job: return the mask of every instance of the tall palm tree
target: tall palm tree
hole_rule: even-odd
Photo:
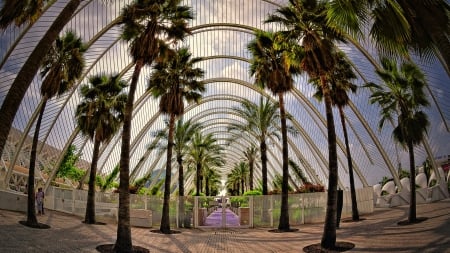
[[[84,222],[88,224],[96,224],[95,211],[95,187],[100,145],[108,140],[115,135],[120,128],[122,124],[127,95],[122,92],[127,85],[125,81],[122,81],[118,75],[111,76],[103,75],[96,75],[89,78],[89,84],[83,85],[80,90],[81,95],[83,99],[78,106],[75,115],[78,126],[82,134],[90,138],[94,143],[89,179],[88,195]]]
[[[450,6],[447,0],[434,0],[426,1],[416,0],[406,1],[402,0],[390,1],[385,0],[381,1],[336,0],[329,2],[329,9],[328,13],[330,22],[331,22],[359,38],[363,36],[362,29],[368,25],[371,40],[379,50],[381,54],[392,56],[397,55],[405,56],[409,48],[428,59],[433,53],[442,63],[448,72],[450,65],[450,43],[448,39],[450,32]]]
[[[254,183],[253,185],[254,177],[254,166],[255,164],[258,151],[257,147],[252,143],[244,152],[244,155],[248,162],[249,170],[249,189],[252,190],[254,189]]]
[[[175,125],[174,130],[174,141],[173,148],[175,152],[176,159],[178,166],[178,183],[179,205],[179,226],[183,226],[185,208],[184,201],[185,192],[184,183],[185,179],[184,166],[184,158],[188,155],[190,147],[189,145],[193,136],[194,136],[195,132],[199,131],[201,127],[201,123],[195,123],[190,120],[186,121],[185,122],[181,116]],[[167,130],[165,129],[156,132],[155,137],[165,140],[165,143],[159,143],[149,148],[158,148],[162,150],[167,150],[168,138]]]
[[[241,190],[240,194],[243,195],[245,191],[247,179],[249,175],[249,167],[248,163],[247,163],[243,161],[240,162],[235,164],[233,171],[234,169],[240,181],[240,190]]]
[[[204,168],[210,166],[222,166],[225,162],[222,155],[223,148],[217,143],[217,139],[211,134],[204,135],[199,132],[196,132],[193,137],[191,143],[191,149],[189,153],[189,162],[195,165],[196,175],[196,196],[200,196],[202,190],[203,172]]]
[[[327,1],[319,0],[289,0],[288,6],[277,9],[276,13],[269,16],[266,22],[275,22],[284,26],[286,30],[280,31],[285,40],[292,39],[296,40],[302,47],[304,51],[304,55],[301,65],[302,69],[308,74],[310,78],[319,78],[320,82],[320,87],[323,93],[326,115],[327,125],[329,164],[327,207],[323,234],[321,242],[321,247],[325,249],[335,248],[336,242],[337,193],[338,171],[336,141],[336,137],[332,107],[332,101],[330,91],[329,81],[326,74],[333,70],[335,63],[335,43],[339,41],[344,42],[343,35],[336,27],[329,24],[327,18]]]
[[[262,88],[267,88],[276,96],[278,96],[280,113],[282,140],[282,156],[283,160],[282,171],[283,182],[280,221],[278,227],[279,231],[290,231],[289,218],[288,195],[289,176],[288,167],[288,148],[287,131],[286,116],[284,100],[284,94],[290,91],[293,87],[293,76],[301,73],[300,65],[301,49],[295,44],[287,44],[293,40],[281,41],[282,37],[275,33],[261,31],[257,31],[254,39],[249,43],[247,47],[252,56],[250,64],[250,74],[255,77],[255,84]]]
[[[177,123],[175,127],[174,142],[174,148],[176,155],[176,160],[178,164],[178,182],[179,204],[179,218],[180,220],[179,225],[184,227],[185,207],[185,199],[184,201],[185,191],[184,182],[185,180],[183,162],[184,164],[184,159],[187,155],[189,151],[189,144],[196,131],[199,131],[201,127],[201,123],[195,123],[190,120],[184,122],[182,118],[180,118]]]
[[[426,84],[426,78],[417,66],[410,62],[403,62],[398,69],[397,62],[382,57],[381,62],[383,69],[375,71],[384,83],[380,85],[371,83],[367,86],[372,88],[373,92],[370,98],[370,103],[377,103],[381,108],[381,118],[379,124],[380,130],[384,125],[384,121],[396,122],[393,132],[393,138],[409,151],[410,169],[410,197],[408,222],[413,223],[418,221],[416,215],[416,200],[415,169],[414,146],[423,141],[429,122],[426,114],[421,110],[429,104],[423,89]]]
[[[215,166],[211,164],[207,164],[203,166],[203,172],[205,176],[205,195],[208,196],[212,196],[214,189],[217,193],[218,186],[217,186],[220,182],[220,175],[217,170]]]
[[[59,34],[67,23],[71,20],[73,14],[81,3],[81,0],[70,0],[62,10],[55,20],[46,31],[21,68],[13,82],[4,100],[0,109],[0,115],[2,115],[2,119],[0,122],[0,154],[2,154],[7,138],[16,114],[23,98],[28,88],[39,69],[46,55],[51,48],[53,43],[58,37]],[[33,21],[34,14],[30,15],[19,12],[19,13],[14,12],[17,10],[27,11],[27,8],[18,8],[16,4],[23,4],[24,1],[6,0],[0,12],[0,29],[4,29],[16,19],[20,16],[29,17],[29,21]],[[27,1],[31,5],[41,1]],[[13,15],[9,17],[5,17],[10,14],[13,13]]]
[[[242,124],[240,123],[231,123],[227,128],[228,131],[236,132],[238,137],[243,134],[248,134],[257,139],[259,143],[259,149],[261,158],[262,176],[262,195],[268,195],[267,150],[267,144],[266,139],[272,136],[280,140],[278,124],[280,117],[278,110],[278,103],[272,103],[268,98],[264,100],[263,97],[260,97],[259,105],[247,100],[244,100],[239,107],[232,107],[233,112],[240,116],[243,120]]]
[[[85,51],[85,47],[82,42],[81,38],[76,36],[72,31],[67,31],[62,37],[58,37],[43,61],[41,75],[43,79],[41,86],[42,104],[36,124],[30,155],[30,162],[28,182],[28,197],[27,220],[26,224],[29,226],[34,226],[38,223],[35,214],[34,190],[35,170],[37,155],[37,148],[40,128],[46,105],[48,100],[58,95],[59,96],[70,90],[73,86],[76,80],[81,76],[84,66],[83,52]]]
[[[121,23],[123,26],[122,38],[126,41],[130,43],[130,54],[135,65],[129,90],[125,113],[122,135],[122,142],[120,162],[119,213],[116,244],[113,249],[117,252],[128,252],[132,250],[131,229],[129,223],[129,160],[131,132],[131,124],[134,98],[141,70],[146,65],[151,65],[159,56],[168,43],[174,43],[181,40],[189,33],[187,21],[193,18],[190,7],[180,5],[181,0],[165,0],[155,1],[135,0],[124,8],[121,14],[123,18]]]
[[[204,83],[197,80],[204,76],[204,70],[194,67],[202,58],[191,58],[191,54],[187,48],[179,48],[173,56],[163,61],[158,62],[154,67],[154,71],[149,81],[148,88],[154,98],[160,98],[159,109],[162,113],[169,116],[169,124],[167,152],[166,171],[164,196],[164,200],[160,231],[165,234],[170,233],[169,204],[170,198],[170,189],[172,169],[172,152],[174,144],[175,120],[184,113],[184,99],[188,102],[199,102],[201,98],[201,93],[205,91],[205,87]]]
[[[331,91],[332,104],[338,108],[345,141],[347,161],[349,174],[352,209],[352,221],[359,221],[359,214],[357,206],[356,193],[354,179],[353,166],[348,137],[348,134],[345,119],[345,114],[343,108],[349,103],[350,99],[347,93],[350,92],[356,92],[357,86],[350,81],[357,78],[348,60],[342,51],[338,51],[336,54],[336,64],[334,70],[327,74],[331,84]],[[315,82],[319,88],[314,96],[321,101],[323,98],[323,94],[318,83],[318,78],[311,80]]]

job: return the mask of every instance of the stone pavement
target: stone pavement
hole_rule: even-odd
[[[443,253],[450,252],[450,198],[436,203],[417,205],[417,217],[427,217],[427,221],[417,224],[404,226],[400,226],[396,223],[407,218],[408,206],[378,209],[372,214],[361,216],[365,220],[358,222],[341,222],[341,227],[337,231],[337,240],[355,243],[355,248],[348,252],[406,252],[417,253],[428,252]],[[148,229],[132,227],[133,244],[147,248],[152,252],[163,253],[220,253],[224,252],[261,253],[284,253],[303,252],[303,247],[320,242],[324,224],[307,224],[296,227],[300,231],[289,233],[276,233],[268,232],[268,228],[244,229],[230,229],[226,230],[216,229],[181,229],[182,233],[169,235],[153,233]],[[37,216],[40,222],[50,225],[51,229],[32,229],[18,223],[26,218],[25,214],[11,211],[0,210],[0,253],[19,252],[61,252],[65,253],[96,252],[95,247],[102,244],[110,244],[115,242],[116,236],[116,225],[87,225],[82,223],[81,218],[53,211],[47,211],[45,216]]]

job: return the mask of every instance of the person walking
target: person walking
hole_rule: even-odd
[[[36,202],[39,216],[40,214],[44,215],[44,193],[42,187],[40,187],[39,189],[38,187],[38,192],[36,194]]]

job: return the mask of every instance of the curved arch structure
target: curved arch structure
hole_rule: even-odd
[[[263,22],[266,15],[287,2],[286,0],[263,0],[209,1],[194,0],[185,2],[191,4],[197,17],[190,23],[192,34],[182,44],[189,47],[194,57],[203,57],[198,64],[206,73],[204,80],[207,90],[200,104],[186,104],[184,119],[204,123],[203,131],[213,133],[222,143],[233,135],[225,130],[228,123],[243,121],[230,109],[238,106],[245,99],[256,103],[261,95],[275,101],[271,94],[254,86],[253,79],[248,73],[250,55],[246,47],[256,29],[273,30],[278,28]],[[391,137],[392,125],[378,131],[379,108],[367,103],[371,91],[360,87],[356,95],[350,95],[352,103],[345,109],[357,186],[362,187],[376,184],[384,176],[392,177],[399,187],[398,167],[408,168],[408,154],[395,144]],[[117,25],[121,8],[131,1],[91,1],[82,3],[64,30],[72,29],[87,42],[86,69],[76,86],[87,83],[90,76],[100,73],[119,73],[124,80],[130,80],[134,64],[128,54],[127,45],[120,40],[120,29]],[[286,110],[292,117],[291,124],[298,132],[298,136],[289,136],[289,156],[302,167],[312,182],[327,185],[328,171],[325,115],[323,106],[312,97],[314,90],[305,76],[296,78],[294,90],[286,96]],[[91,157],[93,144],[80,135],[74,119],[74,111],[81,99],[78,88],[69,93],[50,101],[47,105],[41,130],[39,156],[41,166],[53,164],[45,169],[50,171],[46,183],[47,188],[53,178],[65,152],[71,144],[75,145],[83,161],[79,165],[87,170]],[[165,115],[158,113],[158,101],[153,100],[146,91],[147,84],[146,80],[151,74],[151,68],[144,68],[139,81],[134,108],[130,159],[131,179],[158,171],[164,166],[165,161],[157,151],[148,149],[146,145],[160,141],[150,134],[165,128]],[[39,20],[34,24],[17,28],[12,26],[0,35],[0,104],[4,100],[16,75],[38,42],[40,37],[54,20],[67,1],[50,1]],[[450,136],[447,125],[450,121],[450,104],[446,99],[450,94],[450,78],[439,63],[419,63],[429,80],[428,87],[433,106],[427,109],[431,124],[426,145],[415,149],[418,165],[428,157],[447,155],[450,149]],[[43,79],[37,74],[25,95],[18,111],[2,155],[0,174],[1,188],[8,188],[15,164],[28,167],[30,135],[40,104],[39,87]],[[364,48],[355,41],[341,47],[353,62],[359,76],[355,82],[359,87],[368,81],[379,82],[373,71],[376,67],[375,54],[372,48]],[[107,175],[119,163],[121,140],[119,133],[101,148],[98,172]],[[340,186],[347,187],[349,183],[342,129],[336,124]],[[248,140],[223,146],[228,152],[227,165],[219,169],[224,177],[236,161],[238,153],[242,153],[252,140],[250,135]],[[281,144],[275,139],[270,139],[272,145],[268,155],[270,179],[280,171]],[[178,173],[175,165],[172,173]],[[175,176],[172,185],[177,186]],[[261,168],[258,161],[255,168]],[[255,175],[261,177],[258,170]]]

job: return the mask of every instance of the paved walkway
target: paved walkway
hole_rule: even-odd
[[[341,222],[341,228],[337,230],[337,240],[351,242],[357,246],[349,252],[401,252],[420,253],[424,252],[445,253],[450,253],[450,199],[430,204],[417,206],[417,216],[429,218],[422,223],[406,226],[398,226],[396,222],[407,219],[408,206],[385,209],[378,209],[372,214],[364,216],[365,220],[356,223],[348,222]],[[139,228],[132,228],[133,245],[144,247],[155,253],[254,253],[285,253],[302,252],[303,247],[320,242],[323,228],[323,224],[309,224],[296,227],[300,231],[291,233],[274,233],[268,232],[268,228],[216,230],[181,229],[182,233],[169,235],[153,233],[149,229]],[[116,225],[87,225],[82,223],[80,218],[58,212],[47,211],[45,216],[38,216],[39,222],[51,225],[50,229],[42,230],[25,227],[17,222],[26,218],[23,213],[0,210],[0,252],[4,253],[15,252],[34,252],[38,253],[51,252],[75,253],[84,252],[96,252],[95,247],[102,244],[110,244],[115,242],[116,236]]]
[[[222,226],[223,210],[222,208],[218,208],[217,210],[213,212],[207,217],[205,222],[205,226],[217,227],[221,227]],[[226,208],[225,211],[225,222],[226,222],[225,226],[228,227],[238,227],[240,226],[239,217],[233,212],[230,209]]]

